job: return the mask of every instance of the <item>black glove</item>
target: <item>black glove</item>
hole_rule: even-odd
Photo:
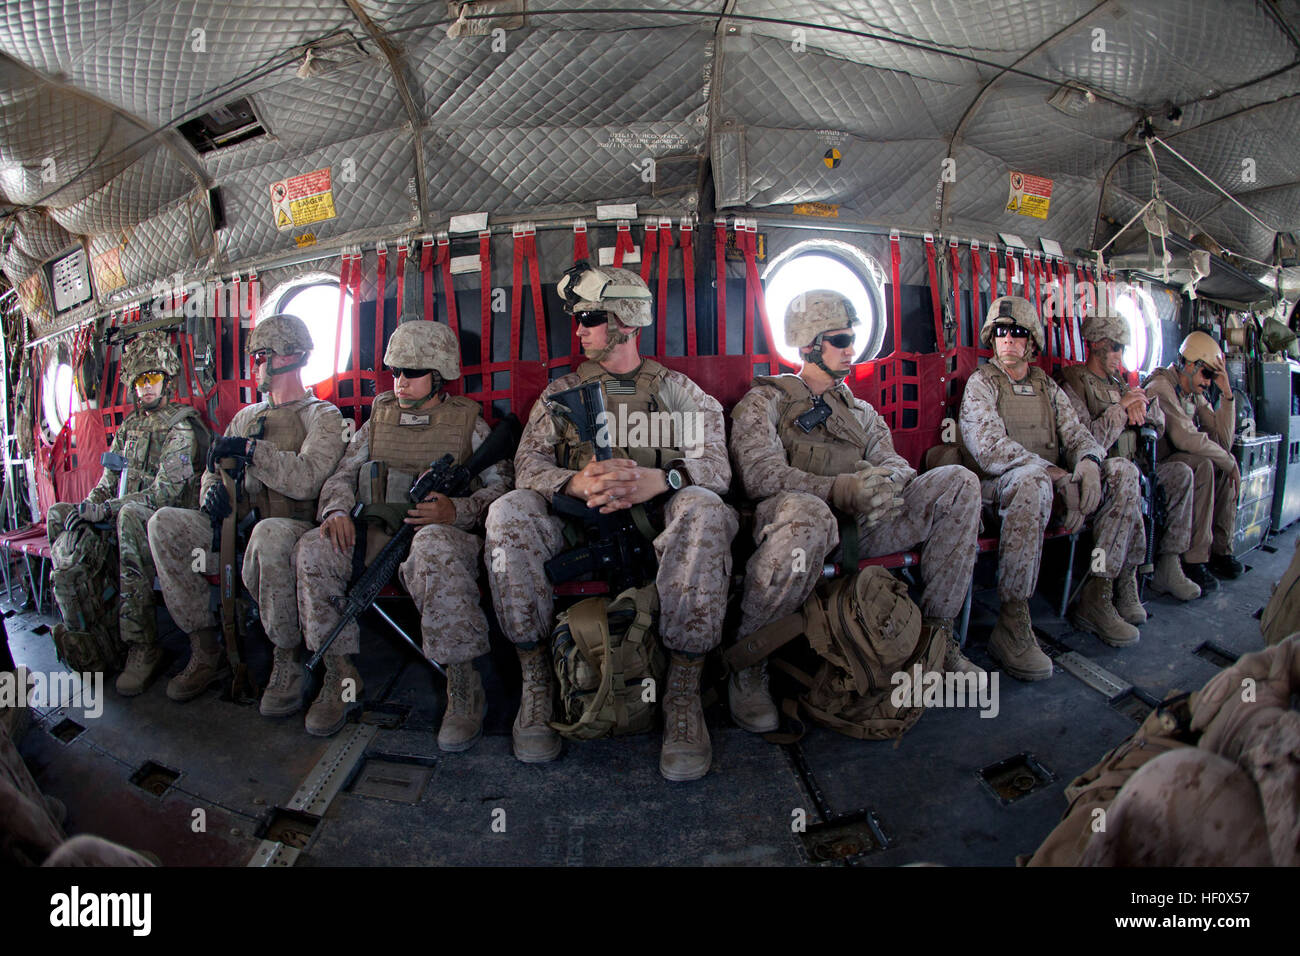
[[[224,436],[215,440],[209,450],[207,460],[207,469],[211,472],[215,473],[221,460],[227,458],[238,458],[247,462],[252,460],[249,450],[249,441],[246,437]]]
[[[78,511],[73,511],[69,513],[64,522],[62,533],[71,533],[79,526],[87,522]]]
[[[224,484],[215,484],[210,488],[200,509],[204,513],[215,523],[222,521],[232,513],[232,504]]]

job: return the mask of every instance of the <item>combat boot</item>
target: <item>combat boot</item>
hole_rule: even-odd
[[[766,662],[761,660],[758,664],[732,672],[728,682],[728,692],[729,706],[733,719],[741,728],[753,733],[763,733],[776,730],[779,725],[778,711],[770,695]]]
[[[552,718],[553,692],[550,664],[544,647],[540,645],[531,649],[517,648],[522,672],[522,685],[520,707],[512,728],[513,752],[517,759],[526,763],[549,762],[559,756],[562,745],[560,735],[549,726]]]
[[[1017,679],[1027,681],[1043,680],[1052,677],[1053,666],[1051,660],[1039,647],[1033,632],[1027,600],[1002,601],[998,619],[988,642],[989,652],[1008,674]]]
[[[225,655],[218,643],[215,629],[205,628],[190,635],[192,653],[187,666],[167,683],[166,694],[172,701],[185,702],[200,696],[212,685],[228,674],[225,664]]]
[[[1179,554],[1165,553],[1160,555],[1157,561],[1155,572],[1149,582],[1151,589],[1156,592],[1168,594],[1182,601],[1189,601],[1200,597],[1202,592],[1200,587],[1184,574]]]
[[[259,713],[267,718],[293,715],[301,709],[306,688],[304,668],[298,659],[297,648],[277,646],[274,649],[273,667],[259,705]]]
[[[1209,570],[1217,577],[1227,579],[1235,579],[1241,576],[1245,570],[1245,566],[1231,554],[1212,554],[1208,566]]]
[[[448,703],[437,738],[439,749],[445,752],[457,752],[467,750],[478,740],[482,733],[483,720],[487,711],[487,701],[480,677],[472,662],[446,665]]]
[[[347,654],[327,654],[324,659],[326,671],[322,687],[316,699],[308,711],[305,720],[305,728],[309,734],[317,736],[331,736],[343,727],[350,712],[359,708],[363,686],[360,676]],[[345,687],[345,681],[350,679],[353,683]],[[349,699],[344,699],[345,692]]]
[[[705,724],[700,692],[700,684],[704,661],[703,655],[691,658],[674,651],[671,655],[666,691],[663,700],[664,734],[661,752],[660,774],[670,781],[688,781],[697,779],[707,774],[711,764],[711,741]]]
[[[952,619],[925,617],[922,626],[933,632],[942,632],[933,635],[930,639],[943,641],[944,653],[943,667],[945,672],[954,673],[967,673],[984,674],[984,670],[967,659],[962,652],[956,639]]]
[[[1183,569],[1186,576],[1190,581],[1198,586],[1203,594],[1218,590],[1220,585],[1217,577],[1212,574],[1204,563],[1183,564]]]
[[[132,643],[129,647],[127,659],[124,669],[117,678],[115,686],[118,694],[128,697],[139,695],[146,689],[163,666],[164,658],[162,651],[156,644]]]
[[[1081,596],[1070,617],[1071,622],[1079,629],[1093,633],[1110,646],[1123,647],[1137,643],[1140,638],[1138,629],[1123,619],[1115,608],[1112,597],[1113,582],[1109,579],[1093,576],[1084,585]]]
[[[1133,625],[1139,625],[1148,621],[1148,616],[1139,598],[1137,578],[1137,567],[1126,567],[1115,580],[1114,597],[1114,605],[1121,618]]]

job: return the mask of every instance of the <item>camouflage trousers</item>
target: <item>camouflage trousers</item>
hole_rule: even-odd
[[[427,658],[445,665],[469,662],[489,651],[488,624],[480,603],[478,572],[483,543],[480,537],[448,525],[430,524],[416,531],[408,557],[399,567],[397,577],[413,599],[420,614],[423,651]],[[307,647],[315,652],[341,618],[328,598],[345,594],[352,571],[352,551],[338,551],[319,527],[302,536],[296,552],[299,612]],[[360,647],[358,623],[352,622],[331,645],[331,653],[357,653]],[[372,561],[390,537],[373,526],[367,532],[366,565]]]
[[[1188,453],[1178,452],[1167,457],[1166,462],[1184,463],[1194,474],[1194,486],[1189,547],[1185,550],[1184,559],[1189,563],[1206,563],[1211,554],[1231,554],[1237,515],[1239,489],[1231,482],[1229,473],[1218,469],[1210,459]]]
[[[201,512],[182,508],[162,508],[148,521],[149,539],[165,603],[175,623],[188,634],[221,626],[220,614],[212,609],[212,587],[206,576],[220,573],[220,555],[210,550],[214,532],[209,518]],[[258,607],[260,620],[269,639],[277,646],[293,648],[302,644],[292,559],[298,539],[314,526],[308,522],[282,518],[266,518],[257,523],[248,537],[242,567],[242,581]]]
[[[111,527],[100,529],[82,522],[69,533],[63,530],[68,517],[78,505],[64,502],[51,507],[47,516],[47,532],[52,545],[51,587],[66,627],[81,631],[109,627],[116,618],[121,640],[129,644],[155,644],[157,639],[153,585],[155,570],[148,542],[147,523],[154,510],[132,501],[122,506]]]
[[[1157,552],[1183,554],[1190,548],[1192,539],[1194,494],[1194,473],[1185,461],[1160,461],[1156,467],[1158,483],[1165,495],[1165,521],[1162,527],[1157,529]]]
[[[1028,600],[1035,591],[1041,562],[1043,540],[1052,512],[1055,495],[1052,482],[1045,469],[1034,465],[1024,465],[981,483],[984,503],[993,507],[1000,519],[998,592],[1000,601]],[[1102,503],[1088,520],[1095,547],[1104,553],[1104,564],[1094,574],[1112,580],[1125,568],[1140,564],[1145,554],[1145,541],[1142,529],[1137,467],[1127,459],[1109,458],[1102,464]]]
[[[859,517],[860,557],[875,557],[921,546],[921,572],[924,588],[920,609],[927,617],[956,618],[971,582],[976,554],[980,507],[979,481],[974,474],[962,466],[944,466],[914,478],[903,491],[904,513],[891,521],[870,526]],[[747,565],[739,636],[746,636],[764,625],[797,610],[808,598],[820,577],[823,561],[831,555],[839,541],[838,523],[828,503],[811,494],[786,491],[760,502],[755,515],[754,534],[757,549]]]
[[[659,632],[665,647],[688,653],[704,653],[719,645],[726,609],[732,563],[730,546],[739,528],[736,514],[714,491],[691,485],[672,495],[665,506],[665,528],[652,541],[658,561],[656,585],[660,598]],[[492,503],[486,523],[486,559],[495,611],[506,636],[516,645],[543,641],[551,634],[554,612],[553,588],[544,571],[544,562],[564,550],[563,520],[553,515],[546,500],[536,492],[518,489]]]

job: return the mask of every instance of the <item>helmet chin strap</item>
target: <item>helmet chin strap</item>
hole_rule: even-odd
[[[606,360],[612,353],[615,347],[630,340],[631,335],[609,324],[606,335],[606,344],[602,349],[594,351],[584,350],[589,360],[600,363]]]
[[[397,399],[400,408],[411,409],[418,408],[440,393],[444,384],[441,374],[434,370],[431,375],[431,389],[428,395],[418,399]]]
[[[821,347],[822,343],[822,336],[826,333],[819,333],[814,339],[812,345],[812,352],[807,356],[809,360],[833,379],[836,384],[841,383],[848,375],[852,368],[852,364],[841,370],[832,370],[825,362]]]

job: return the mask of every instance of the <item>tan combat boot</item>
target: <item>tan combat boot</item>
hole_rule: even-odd
[[[166,694],[172,701],[185,702],[201,696],[211,685],[229,673],[225,663],[225,655],[217,640],[216,629],[206,628],[190,634],[191,656],[185,668],[167,683]]]
[[[487,711],[487,702],[480,676],[471,661],[458,664],[451,664],[446,667],[448,702],[437,738],[439,749],[445,752],[459,752],[469,749],[482,735],[483,720]]]
[[[1052,677],[1053,666],[1051,660],[1039,647],[1033,632],[1027,600],[1002,601],[999,617],[988,642],[989,652],[1008,674],[1017,679],[1027,681],[1043,680]]]
[[[1159,556],[1155,572],[1150,581],[1150,586],[1155,592],[1168,594],[1182,601],[1189,601],[1200,597],[1202,592],[1198,585],[1186,577],[1183,570],[1180,556],[1173,553],[1164,553]]]
[[[662,776],[671,781],[690,781],[704,776],[711,766],[711,741],[705,724],[700,692],[700,683],[705,657],[690,658],[675,651],[671,655],[666,691],[663,700],[664,734],[661,752],[660,769]]]
[[[1140,636],[1138,629],[1123,619],[1115,608],[1112,596],[1113,582],[1109,579],[1093,576],[1085,583],[1079,600],[1070,616],[1071,622],[1079,629],[1093,633],[1110,646],[1123,647],[1138,643]]]
[[[1139,625],[1148,621],[1148,615],[1139,598],[1136,566],[1125,568],[1115,580],[1114,597],[1114,605],[1121,618],[1133,625]]]
[[[141,694],[149,685],[165,663],[162,651],[156,644],[130,643],[125,668],[117,678],[115,686],[118,694],[128,697]]]
[[[562,743],[560,736],[549,726],[552,718],[553,692],[550,663],[543,645],[531,649],[517,648],[522,672],[522,686],[520,707],[512,728],[513,752],[517,759],[526,763],[539,763],[552,761],[560,754]]]
[[[753,733],[763,733],[776,730],[779,725],[779,715],[768,688],[768,676],[765,660],[757,664],[732,672],[728,682],[728,692],[729,706],[733,719],[741,728]]]
[[[956,639],[952,619],[925,617],[922,624],[932,632],[939,631],[944,633],[936,634],[930,639],[943,641],[945,650],[943,665],[944,672],[984,674],[984,670],[967,659],[962,652]]]
[[[274,649],[273,668],[259,706],[260,715],[267,717],[277,717],[295,714],[302,708],[306,682],[303,665],[299,661],[297,648],[283,647],[276,645]]]
[[[347,654],[327,654],[324,659],[326,671],[322,687],[316,699],[307,712],[304,726],[308,733],[317,736],[331,736],[343,727],[350,712],[360,707],[363,685],[360,676]]]

